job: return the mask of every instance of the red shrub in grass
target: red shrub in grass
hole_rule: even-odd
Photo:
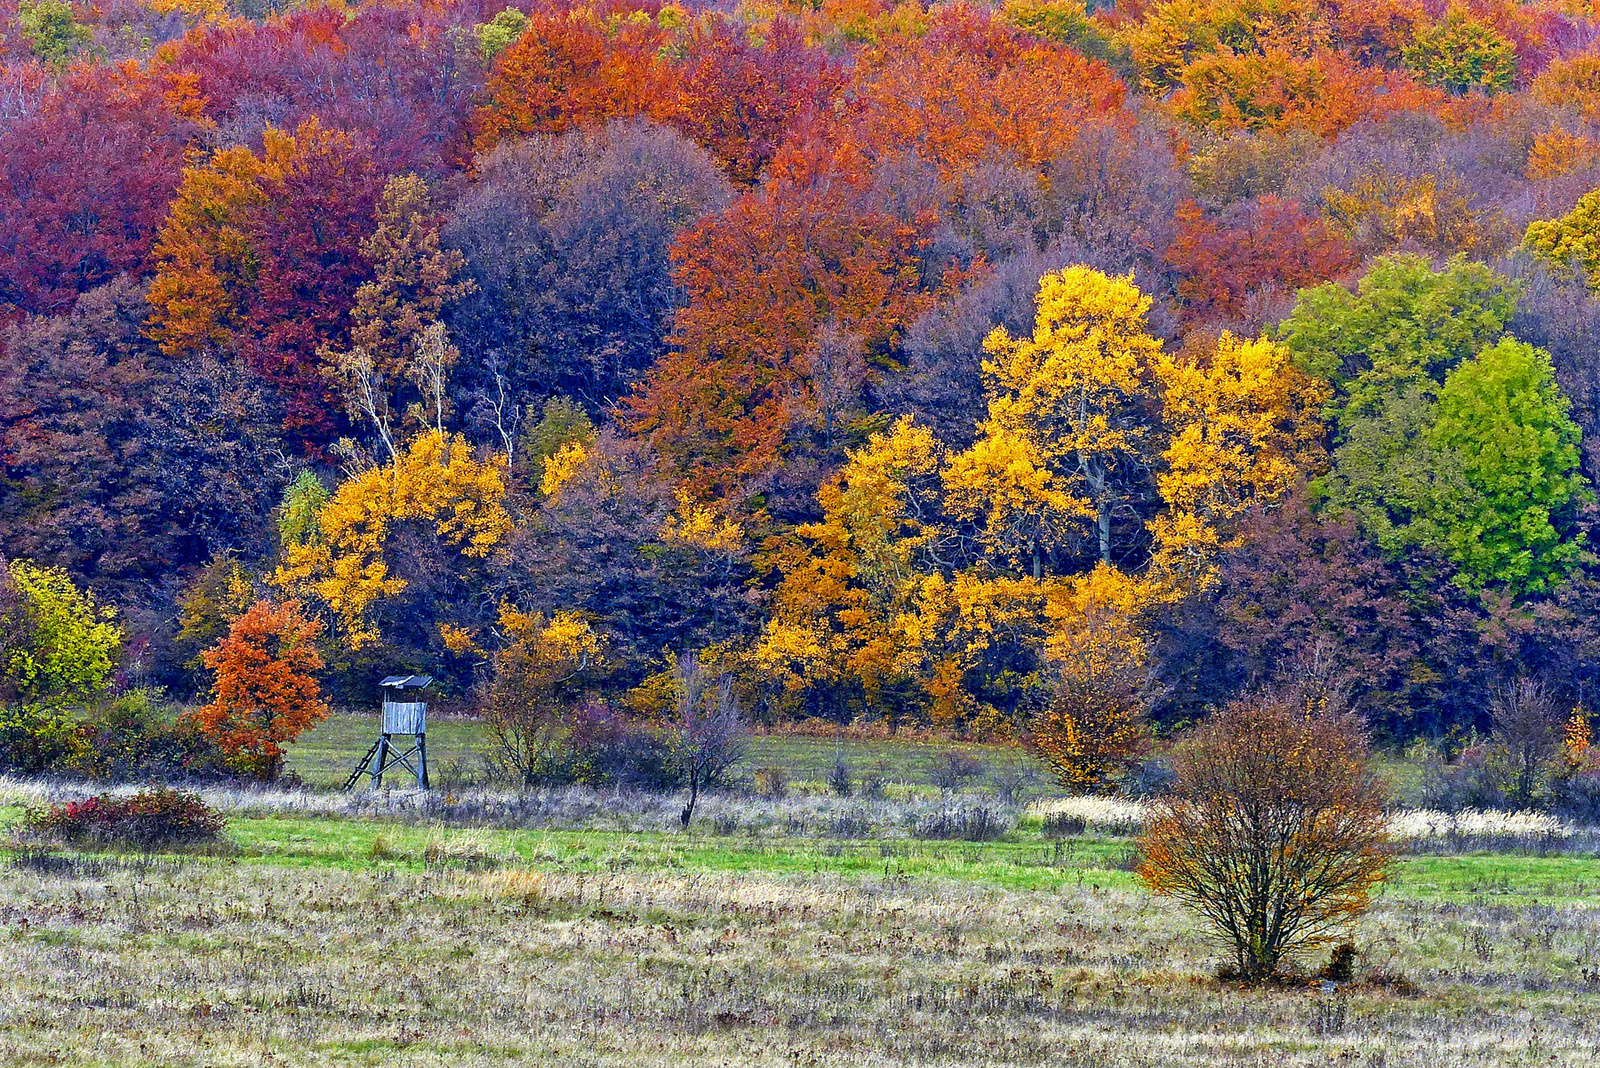
[[[104,795],[28,811],[20,828],[25,834],[72,843],[148,846],[210,842],[220,839],[226,819],[191,792],[158,788],[123,797]]]

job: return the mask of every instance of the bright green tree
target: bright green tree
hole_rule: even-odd
[[[62,67],[92,41],[92,31],[90,27],[75,20],[71,4],[63,0],[21,0],[17,9],[17,20],[21,34],[33,55],[46,63]]]
[[[1370,416],[1398,384],[1425,378],[1440,382],[1450,370],[1502,336],[1515,310],[1518,291],[1484,265],[1457,258],[1437,272],[1425,258],[1412,254],[1396,254],[1376,260],[1352,292],[1335,282],[1301,292],[1294,309],[1281,328],[1282,339],[1302,369],[1328,380],[1335,388],[1334,412],[1350,408]]]
[[[1457,564],[1461,584],[1474,590],[1498,585],[1516,596],[1548,589],[1573,561],[1578,548],[1570,533],[1571,511],[1582,489],[1576,470],[1578,435],[1545,354],[1504,335],[1517,301],[1517,289],[1485,267],[1456,259],[1439,272],[1419,257],[1401,255],[1378,260],[1353,293],[1335,284],[1304,291],[1282,330],[1283,340],[1303,368],[1328,379],[1336,389],[1330,408],[1335,440],[1332,470],[1317,483],[1327,508],[1353,517],[1389,553],[1420,546]]]
[[[477,39],[480,54],[486,67],[492,64],[494,60],[520,38],[527,27],[528,16],[516,9],[508,7],[495,15],[489,22],[475,25],[473,31]]]
[[[1568,415],[1570,403],[1557,384],[1548,354],[1509,337],[1459,366],[1446,380],[1438,396],[1437,417],[1427,434],[1432,451],[1446,457],[1459,478],[1435,482],[1429,503],[1434,525],[1444,532],[1440,550],[1459,565],[1468,586],[1500,585],[1514,592],[1547,591],[1576,560],[1580,545],[1570,534],[1572,507],[1586,492],[1578,470],[1580,431]]]
[[[1339,421],[1341,442],[1333,455],[1333,467],[1316,485],[1332,511],[1352,516],[1366,533],[1388,552],[1399,553],[1409,544],[1441,542],[1443,535],[1425,528],[1433,512],[1428,507],[1432,483],[1451,480],[1456,474],[1447,467],[1448,457],[1442,456],[1430,445],[1429,432],[1437,418],[1437,382],[1422,376],[1396,384],[1365,412],[1349,413]]]
[[[289,546],[297,546],[320,537],[318,517],[331,496],[320,479],[311,470],[303,470],[285,490],[278,510],[277,521],[280,544],[286,552]]]

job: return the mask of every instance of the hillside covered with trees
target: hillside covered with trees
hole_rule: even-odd
[[[333,702],[368,702],[377,678],[400,669],[438,675],[445,698],[473,708],[536,707],[588,723],[661,715],[686,659],[730,684],[749,715],[1032,739],[1090,787],[1136,749],[1143,722],[1181,726],[1253,687],[1308,683],[1342,692],[1384,740],[1467,738],[1514,682],[1535,679],[1563,720],[1600,680],[1600,130],[1600,13],[1584,0],[1148,0],[964,3],[750,0],[706,6],[626,0],[503,8],[496,0],[279,6],[275,0],[0,0],[0,550],[13,561],[1,595],[9,700],[35,703],[151,688],[221,709],[212,671],[249,627],[266,647],[293,636]],[[73,674],[53,660],[52,604],[92,665]]]

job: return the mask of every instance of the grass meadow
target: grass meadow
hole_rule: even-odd
[[[795,782],[824,783],[841,756],[859,780],[874,775],[896,784],[932,785],[937,764],[947,753],[960,752],[973,757],[987,777],[1013,768],[1034,770],[1043,784],[1043,771],[1029,755],[1011,747],[894,740],[864,741],[785,735],[757,735],[750,738],[744,768],[782,767]],[[319,723],[290,748],[285,770],[298,775],[310,787],[332,787],[340,785],[377,736],[377,713],[338,713]],[[488,743],[481,724],[473,719],[429,714],[428,744],[431,776],[449,786],[477,782],[484,778],[483,752]]]
[[[1317,983],[1244,991],[1214,978],[1222,953],[1190,917],[1140,888],[1133,874],[1138,807],[1106,801],[1004,801],[980,781],[958,792],[931,786],[937,746],[845,743],[853,767],[888,764],[883,795],[837,797],[819,787],[836,755],[832,741],[759,739],[750,765],[794,760],[788,796],[710,795],[687,833],[675,829],[676,798],[572,789],[517,796],[482,790],[368,793],[208,791],[207,800],[229,812],[228,846],[200,854],[13,850],[0,877],[0,1065],[716,1065],[1453,1066],[1600,1065],[1600,866],[1592,832],[1533,821],[1409,814],[1396,821],[1405,856],[1353,938],[1360,949],[1355,981],[1328,993]],[[304,743],[293,761],[309,784],[364,748],[360,732],[335,722]],[[0,782],[0,817],[74,792],[66,785]]]

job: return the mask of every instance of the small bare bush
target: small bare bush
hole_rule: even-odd
[[[670,762],[690,791],[680,817],[681,827],[688,827],[702,789],[716,782],[744,756],[746,742],[732,676],[727,674],[712,675],[692,653],[679,658],[675,666],[676,715],[667,728],[665,740]]]
[[[828,782],[830,790],[838,797],[849,797],[854,790],[853,773],[851,767],[841,754],[836,756],[833,767],[830,771]]]
[[[969,754],[958,751],[951,751],[943,754],[934,762],[930,777],[934,785],[944,790],[957,790],[969,781],[977,778],[983,774],[984,766],[982,762]]]
[[[1384,877],[1393,856],[1388,844],[1384,789],[1370,768],[1364,734],[1354,717],[1329,712],[1320,701],[1269,696],[1237,702],[1214,714],[1175,755],[1173,789],[1150,805],[1154,818],[1141,840],[1140,878],[1156,893],[1173,896],[1199,913],[1232,950],[1240,977],[1255,983],[1276,976],[1290,954],[1324,943],[1368,907],[1372,887]]]
[[[987,806],[980,805],[967,808],[946,809],[920,817],[914,826],[913,833],[916,838],[927,840],[991,841],[1002,837],[1010,828],[1010,823],[1003,815]]]
[[[1505,755],[1511,774],[1511,807],[1518,809],[1527,808],[1550,776],[1551,770],[1562,750],[1566,735],[1567,716],[1541,683],[1531,679],[1519,679],[1504,686],[1496,694],[1491,706],[1494,737]]]
[[[756,769],[754,773],[754,789],[757,794],[773,800],[780,800],[787,796],[788,781],[789,777],[786,769],[778,766],[769,766]]]

